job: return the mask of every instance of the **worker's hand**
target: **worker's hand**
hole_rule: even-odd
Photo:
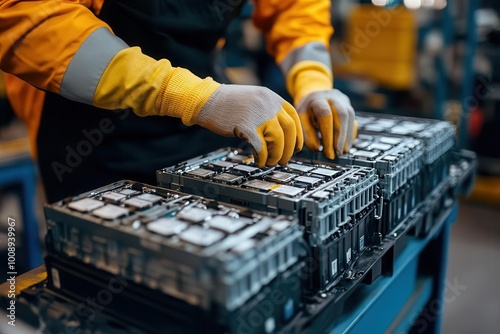
[[[329,159],[335,159],[335,154],[340,155],[348,151],[351,147],[357,131],[355,124],[355,114],[349,98],[337,89],[313,91],[300,100],[297,105],[297,109],[303,127],[305,144],[310,150],[317,151],[320,149],[320,140],[317,133],[320,133],[324,156]]]
[[[303,136],[299,118],[293,106],[272,91],[264,87],[240,85],[221,85],[210,97],[201,109],[198,114],[194,115],[188,123],[198,124],[222,136],[237,136],[244,139],[253,146],[256,163],[260,166],[272,166],[278,163],[282,165],[286,164],[294,153],[302,149],[303,143]]]
[[[323,59],[323,62],[303,60],[297,62],[289,68],[285,66],[288,62],[287,58],[281,65],[286,77],[287,89],[293,98],[303,127],[305,144],[311,151],[319,151],[322,145],[324,156],[329,159],[335,159],[335,154],[340,155],[349,150],[355,137],[355,115],[349,98],[338,90],[333,88],[333,77],[330,69],[325,59],[329,59],[329,54],[326,48],[307,48],[307,44],[302,52],[311,51],[311,59]],[[296,51],[293,51],[290,56],[293,56]]]

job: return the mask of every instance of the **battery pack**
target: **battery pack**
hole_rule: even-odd
[[[162,169],[157,172],[158,185],[164,187],[208,197],[221,201],[246,206],[250,208],[296,217],[305,230],[304,236],[309,246],[314,262],[319,264],[325,274],[310,273],[312,280],[310,285],[312,289],[326,289],[337,277],[342,275],[346,267],[345,263],[349,263],[357,258],[364,248],[357,245],[369,246],[372,237],[367,234],[374,229],[363,227],[360,236],[358,228],[358,217],[378,205],[376,201],[379,197],[378,179],[375,168],[359,166],[343,166],[300,158],[291,160],[287,165],[255,170],[251,154],[234,148],[224,148],[205,155],[194,158],[175,166]],[[195,177],[190,171],[201,169],[210,169],[211,165],[220,161],[236,163],[233,167],[207,177]],[[238,183],[222,183],[217,180],[218,173],[244,176]],[[328,255],[338,249],[340,253],[336,266],[332,256]],[[346,242],[354,244],[355,248],[351,246],[344,250]],[[241,170],[246,170],[246,175],[241,174]],[[353,233],[356,240],[351,241]],[[238,167],[237,171],[231,170]]]
[[[299,260],[299,249],[303,233],[297,219],[241,208],[194,196],[130,181],[121,181],[45,207],[48,228],[47,245],[49,253],[67,257],[116,275],[178,299],[205,310],[209,310],[215,307],[225,311],[231,311],[243,305],[266,285]]]

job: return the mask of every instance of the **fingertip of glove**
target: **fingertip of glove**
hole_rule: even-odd
[[[319,142],[314,141],[310,140],[305,143],[305,146],[310,150],[315,152],[319,151],[320,147]]]
[[[288,163],[291,158],[291,156],[287,158],[283,158],[279,160],[281,161],[278,162],[278,165],[283,166],[284,166]]]
[[[332,149],[332,151],[323,151],[323,155],[328,159],[333,160],[335,159],[335,154]]]

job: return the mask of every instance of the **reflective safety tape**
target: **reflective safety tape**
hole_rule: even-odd
[[[112,58],[121,50],[128,48],[128,45],[122,40],[114,35],[107,28],[103,27],[96,30],[88,36],[72,59],[65,73],[61,84],[60,95],[72,100],[92,105],[94,93],[102,75]]]
[[[285,76],[286,77],[292,67],[296,64],[301,61],[316,61],[321,63],[328,67],[331,71],[331,60],[330,53],[325,45],[319,42],[310,42],[301,47],[297,48],[290,52],[284,60],[280,63],[280,68]]]

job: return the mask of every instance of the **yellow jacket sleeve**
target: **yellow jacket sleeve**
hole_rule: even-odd
[[[329,48],[330,43],[330,39],[333,32],[330,10],[331,6],[331,0],[256,0],[253,19],[257,27],[265,33],[267,51],[274,57],[277,63],[281,63],[292,50],[303,46],[311,42],[318,42]]]
[[[331,24],[331,0],[256,0],[253,19],[257,27],[263,31],[266,39],[266,50],[273,56],[280,67],[286,79],[288,89],[296,105],[305,96],[312,91],[324,89],[331,89],[333,85],[333,78],[331,73],[330,40],[333,33],[333,28]]]
[[[93,6],[92,1],[61,1],[57,0],[47,1],[28,1],[0,0],[0,68],[4,71],[15,75],[41,89],[58,93],[67,67],[74,55],[88,36],[97,29],[104,28],[110,29],[103,21],[99,20],[89,8]]]

